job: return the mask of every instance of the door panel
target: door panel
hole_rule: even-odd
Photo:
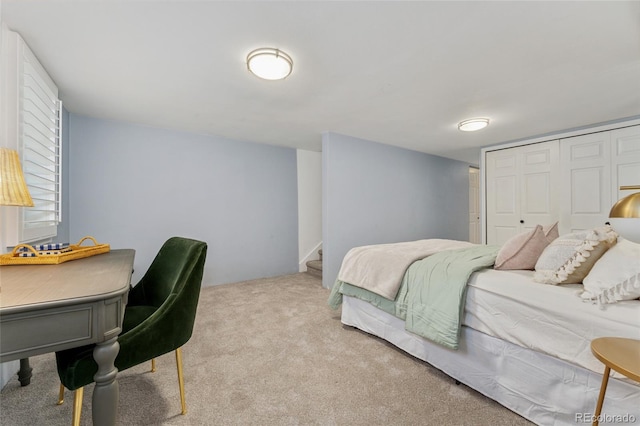
[[[523,152],[521,190],[520,197],[521,213],[520,211],[521,230],[532,229],[538,224],[547,225],[554,223],[559,219],[558,199],[559,163],[559,140],[541,143],[522,147]]]
[[[501,150],[486,152],[486,174],[487,244],[501,244],[518,233],[528,229],[533,229],[537,224],[548,225],[558,220],[557,196],[557,183],[559,176],[559,140],[546,142]]]
[[[611,131],[612,148],[612,179],[611,193],[613,194],[611,204],[615,203],[619,199],[638,191],[636,190],[619,190],[620,186],[640,185],[640,126],[633,126],[625,128]]]
[[[563,139],[561,143],[561,160],[563,164],[561,174],[561,212],[560,229],[561,233],[566,233],[584,230],[603,225],[606,221],[611,204],[610,175],[610,132],[602,132]]]
[[[545,215],[550,214],[551,209],[550,190],[550,177],[549,173],[536,173],[534,174],[529,174],[524,176],[524,189],[523,193],[525,196],[523,200],[523,215]]]
[[[518,157],[515,150],[510,149],[506,150],[486,152],[486,199],[487,221],[487,244],[502,244],[509,238],[517,233],[519,226],[519,207],[517,191],[519,187],[517,172],[518,168]]]

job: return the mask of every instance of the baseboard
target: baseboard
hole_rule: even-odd
[[[4,387],[13,376],[18,373],[19,367],[19,360],[15,360],[13,361],[5,362],[0,364],[0,389]]]

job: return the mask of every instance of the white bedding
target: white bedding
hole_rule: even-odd
[[[582,285],[577,284],[554,286],[532,282],[533,271],[501,271],[487,269],[473,274],[469,281],[463,324],[489,335],[564,360],[601,374],[604,366],[591,354],[590,341],[596,337],[615,336],[640,339],[640,300],[624,301],[602,307],[580,299]]]
[[[582,285],[577,284],[554,286],[532,282],[533,271],[501,271],[486,269],[472,274],[468,284],[459,350],[451,350],[406,331],[404,322],[366,302],[353,297],[343,296],[342,322],[378,336],[432,365],[539,425],[566,425],[588,423],[596,404],[604,367],[591,353],[590,340],[603,336],[616,336],[640,339],[640,300],[633,300],[600,306],[581,299]],[[640,422],[640,384],[614,372],[608,386],[602,414],[632,416],[632,423]]]
[[[597,400],[603,372],[595,373],[571,363],[490,336],[466,326],[462,327],[459,350],[452,350],[431,342],[405,330],[403,321],[381,310],[366,302],[346,295],[342,307],[341,322],[382,338],[410,354],[431,364],[442,371],[535,423],[544,426],[566,426],[580,424],[590,424],[589,417],[593,412]],[[626,415],[634,417],[633,425],[640,421],[640,387],[637,383],[611,378],[609,382],[603,410],[604,415]],[[620,424],[606,421],[600,425]]]
[[[344,257],[338,276],[339,280],[372,292],[391,300],[395,299],[406,270],[413,262],[424,258],[441,251],[473,246],[473,244],[465,241],[442,239],[426,239],[415,241],[396,243],[371,245],[352,248]]]

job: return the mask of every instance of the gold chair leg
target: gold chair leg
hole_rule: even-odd
[[[151,371],[152,373],[156,371],[156,369],[155,358],[151,360]]]
[[[186,406],[185,398],[184,383],[183,375],[182,360],[182,354],[181,347],[175,350],[176,355],[177,373],[178,375],[179,387],[181,403],[182,415],[185,415],[187,411]]]
[[[610,366],[605,366],[601,387],[594,416],[592,426],[599,426],[599,417],[600,417],[605,395],[606,390],[610,373]]]
[[[65,389],[63,384],[61,383],[60,385],[58,403],[57,401],[57,405],[62,405],[64,402],[64,391]]]
[[[80,426],[80,420],[82,407],[83,395],[84,387],[78,388],[75,392],[74,397],[74,401],[72,421],[72,426]]]

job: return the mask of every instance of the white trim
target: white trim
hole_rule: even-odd
[[[640,124],[640,118],[625,121],[621,121],[589,127],[583,127],[575,130],[567,131],[563,131],[533,138],[526,138],[519,140],[494,145],[482,148],[481,151],[483,154],[488,151],[492,151],[531,144],[583,135],[628,127]]]
[[[296,150],[298,193],[298,255],[300,272],[306,272],[306,262],[311,259],[316,259],[314,253],[322,243],[322,154],[318,152],[302,150]]]
[[[320,241],[310,252],[305,255],[303,259],[300,260],[299,265],[299,272],[306,272],[307,270],[306,263],[311,260],[318,260],[319,256],[318,257],[318,252],[322,247],[322,241]]]

